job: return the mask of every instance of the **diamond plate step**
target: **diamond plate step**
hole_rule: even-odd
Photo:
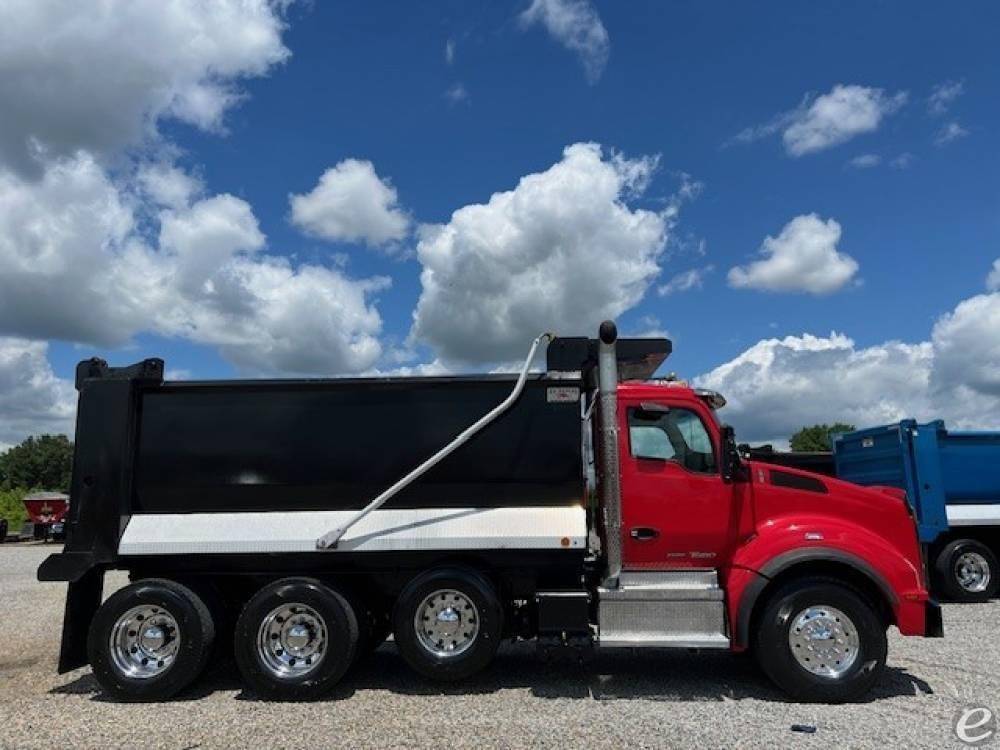
[[[718,578],[716,569],[686,569],[671,571],[624,571],[619,578],[619,586],[624,587],[645,587],[690,589],[703,588],[718,588]]]
[[[696,649],[728,649],[730,645],[730,639],[723,634],[682,633],[666,634],[637,637],[631,634],[627,637],[602,636],[598,645],[603,648],[673,648]]]
[[[685,571],[629,572],[621,574],[617,588],[598,588],[599,645],[603,647],[726,648],[730,645],[726,630],[724,595],[719,585],[716,570],[683,570]]]

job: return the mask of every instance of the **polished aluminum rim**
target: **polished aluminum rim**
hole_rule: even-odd
[[[473,646],[479,633],[480,621],[478,610],[470,598],[460,591],[449,589],[436,590],[426,597],[417,609],[414,618],[414,628],[421,646],[436,657],[453,657],[463,653]]]
[[[257,645],[258,655],[263,665],[272,675],[280,679],[288,679],[300,677],[316,670],[326,655],[328,633],[325,621],[313,608],[298,602],[282,605],[272,610],[263,618],[258,632]]]
[[[859,641],[857,630],[850,618],[840,610],[827,605],[815,605],[802,610],[792,620],[788,637],[791,652],[800,666],[816,675],[834,678],[842,677],[858,659]]]
[[[143,605],[129,609],[114,623],[109,640],[110,651],[115,667],[125,676],[135,679],[147,679],[156,677],[167,671],[175,661],[181,641],[181,632],[174,617],[162,607]]]
[[[989,564],[985,557],[979,553],[970,551],[962,554],[957,558],[955,565],[955,577],[962,589],[970,593],[981,593],[987,590],[991,581],[991,572]]]

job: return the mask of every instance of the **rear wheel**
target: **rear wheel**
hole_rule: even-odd
[[[947,544],[938,555],[935,567],[943,591],[949,598],[959,602],[985,602],[996,595],[1000,586],[1000,572],[996,555],[990,548],[978,541],[966,539],[959,539]]]
[[[857,699],[873,686],[884,669],[887,652],[885,626],[873,603],[854,589],[831,579],[812,578],[789,582],[773,593],[766,602],[757,624],[754,651],[761,668],[773,682],[797,699],[812,702],[840,703]]]
[[[437,680],[454,681],[468,677],[485,668],[494,658],[501,637],[503,616],[502,608],[492,585],[478,573],[461,567],[430,571],[411,582],[402,593],[394,609],[393,630],[397,646],[409,665],[423,675]]]
[[[237,622],[234,636],[236,663],[247,685],[255,692],[265,697],[278,700],[311,700],[321,697],[341,679],[355,658],[359,640],[358,622],[354,611],[345,598],[317,580],[305,578],[288,578],[263,587],[246,605]]]
[[[116,698],[127,701],[156,701],[169,699],[193,682],[202,672],[211,652],[215,631],[213,619],[204,602],[189,588],[169,580],[149,579],[134,583],[114,593],[95,614],[88,635],[88,654],[95,678],[107,692]]]

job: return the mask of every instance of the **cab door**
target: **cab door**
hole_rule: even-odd
[[[734,493],[732,484],[723,483],[719,470],[719,451],[717,431],[709,429],[708,415],[693,405],[671,405],[664,401],[626,401],[620,404],[619,426],[622,443],[620,452],[621,472],[623,556],[623,569],[715,568],[725,563],[733,532]]]

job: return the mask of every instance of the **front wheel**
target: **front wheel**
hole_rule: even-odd
[[[885,626],[873,603],[854,589],[831,579],[811,578],[789,582],[773,593],[765,603],[763,612],[757,622],[754,649],[760,667],[771,680],[795,698],[809,702],[841,703],[857,699],[871,689],[884,669],[887,651]]]
[[[944,547],[938,556],[935,566],[943,592],[952,600],[960,602],[984,602],[996,595],[1000,584],[1000,574],[997,557],[989,547],[977,541],[968,539],[954,540]]]

